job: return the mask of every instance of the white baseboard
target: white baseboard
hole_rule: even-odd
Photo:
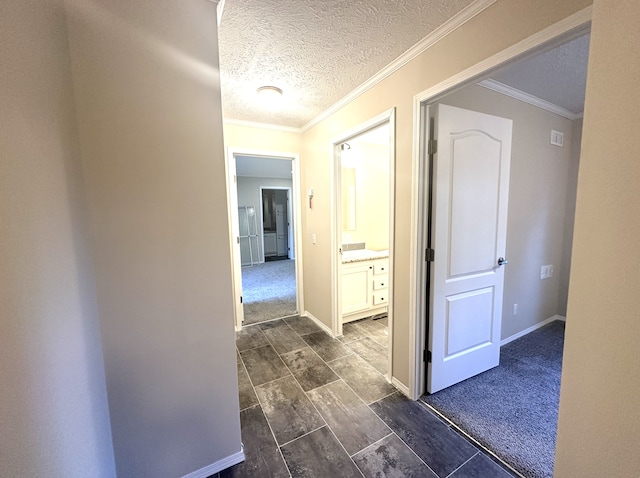
[[[398,380],[397,378],[393,377],[391,379],[391,384],[395,386],[400,392],[404,394],[407,398],[411,398],[409,388]]]
[[[324,331],[332,337],[333,337],[333,333],[332,329],[317,318],[314,315],[307,311],[305,311],[303,315],[304,316],[309,318]]]
[[[500,346],[503,346],[536,330],[556,320],[565,321],[566,319],[564,316],[554,315],[542,321],[507,338],[501,341]]]
[[[245,457],[243,447],[240,451],[223,459],[185,475],[181,478],[207,478],[212,475],[244,461]]]

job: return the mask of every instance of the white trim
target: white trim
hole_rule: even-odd
[[[478,63],[414,96],[413,110],[414,114],[412,160],[413,185],[412,189],[411,208],[412,217],[411,222],[410,255],[411,253],[410,302],[415,306],[410,308],[409,323],[410,352],[409,365],[409,398],[418,399],[424,391],[424,363],[421,356],[424,345],[425,326],[424,299],[424,275],[425,267],[422,255],[424,249],[423,234],[424,199],[426,184],[421,175],[422,167],[421,128],[422,104],[455,87],[482,76],[491,70],[550,42],[572,33],[576,36],[587,28],[591,20],[592,6],[588,6],[527,38]]]
[[[574,120],[582,117],[583,112],[575,113],[565,108],[525,92],[489,78],[476,83],[480,86],[531,105],[561,116],[570,120]]]
[[[305,132],[321,122],[391,75],[415,58],[457,29],[489,7],[498,0],[476,0],[453,17],[433,31],[396,59],[344,97],[304,125],[301,130]]]
[[[217,26],[220,27],[222,19],[223,12],[226,0],[210,0],[217,4]]]
[[[309,318],[325,332],[330,336],[333,337],[332,329],[321,321],[308,311],[306,311],[301,315],[308,318]]]
[[[395,387],[402,393],[406,396],[410,398],[410,392],[408,387],[402,383],[396,378],[392,376],[391,380],[391,384]]]
[[[297,134],[302,134],[304,131],[300,128],[273,124],[256,122],[242,120],[228,119],[224,118],[224,123],[240,126],[261,129],[273,130]]]
[[[564,316],[554,315],[523,330],[507,338],[502,340],[500,344],[501,347],[532,332],[548,324],[557,320],[561,321],[565,321],[566,319]]]
[[[245,461],[244,446],[240,451],[236,453],[204,467],[198,470],[194,471],[182,476],[182,478],[207,478],[213,474],[217,473],[241,462]]]
[[[296,285],[296,307],[299,315],[304,309],[303,280],[302,218],[302,207],[300,157],[297,153],[250,149],[246,148],[233,148],[229,147],[225,156],[225,161],[227,177],[227,200],[229,208],[229,222],[232,226],[237,220],[237,211],[231,211],[232,205],[237,204],[237,185],[230,176],[231,171],[235,171],[235,156],[239,155],[290,160],[292,161],[292,193],[291,204],[293,209],[294,245]],[[238,308],[242,306],[237,299],[237,279],[236,274],[242,272],[236,270],[234,227],[230,227],[229,235],[232,270],[232,292],[234,299],[234,322],[236,331],[242,330],[241,316]],[[232,200],[233,193],[236,197]]]
[[[546,43],[575,29],[586,27],[591,20],[592,7],[589,6],[519,42],[486,59],[439,83],[416,95],[413,99],[420,102],[430,99],[452,88],[475,78],[499,66],[541,46]]]

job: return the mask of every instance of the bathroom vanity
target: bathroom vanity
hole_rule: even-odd
[[[387,312],[388,296],[388,281],[389,277],[388,270],[389,265],[388,250],[382,251],[375,251],[364,249],[350,251],[344,251],[342,258],[342,317],[344,323]]]

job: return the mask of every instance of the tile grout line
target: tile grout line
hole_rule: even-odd
[[[282,448],[286,446],[317,431],[325,427],[328,427],[328,424],[325,422],[324,424],[305,433],[286,442],[281,445],[277,444],[279,448]],[[323,421],[325,420],[321,417]]]
[[[374,442],[360,450],[354,453],[354,454],[350,456],[353,457],[376,445],[390,436],[394,435],[394,432],[391,430],[388,434]]]
[[[260,407],[260,410],[266,421],[275,444],[277,449],[288,472],[290,477],[292,477],[292,474],[279,446],[272,427],[270,423],[266,413],[265,413],[256,390],[256,388],[247,370],[246,372],[254,393],[258,402],[255,406]],[[240,355],[241,360],[246,369],[242,356]]]
[[[447,424],[457,432],[486,454],[490,455],[494,462],[497,460],[498,464],[505,468],[518,477],[525,478],[525,477],[492,451],[483,445],[440,412],[429,404],[419,399],[418,402],[431,411],[439,418]]]
[[[479,455],[481,453],[479,449],[478,451],[451,472],[444,478],[448,478],[452,477],[453,474],[459,470],[468,463],[475,457]]]

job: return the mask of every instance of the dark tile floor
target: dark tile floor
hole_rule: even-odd
[[[388,383],[385,377],[388,365],[388,336],[386,319],[374,320],[368,319],[344,325],[344,336],[336,340],[330,337],[307,317],[292,317],[249,326],[237,333],[237,353],[242,433],[246,461],[213,476],[222,477],[417,477],[460,478],[464,477],[505,478],[513,476],[433,414],[423,403],[409,400]]]

